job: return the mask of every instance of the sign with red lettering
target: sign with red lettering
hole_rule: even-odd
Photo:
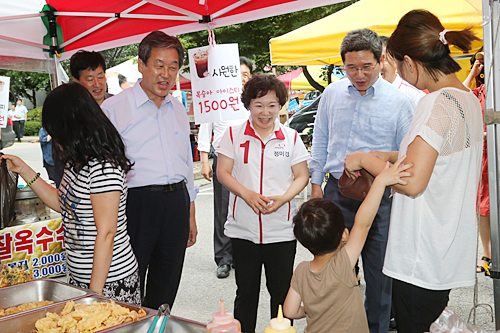
[[[29,224],[5,228],[0,231],[0,259],[1,263],[12,267],[16,266],[27,267],[33,274],[33,278],[41,278],[61,275],[66,273],[66,257],[64,239],[64,227],[61,219],[53,219]]]
[[[195,122],[197,124],[215,122],[223,120],[246,119],[248,114],[241,101],[242,86],[239,59],[238,44],[222,44],[220,45],[210,46],[192,49],[188,50],[191,76],[191,80],[193,96],[193,107]]]
[[[6,128],[8,122],[9,100],[10,77],[8,77],[0,76],[0,128]]]

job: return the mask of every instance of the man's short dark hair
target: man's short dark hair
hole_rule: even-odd
[[[341,56],[343,61],[345,62],[345,54],[349,52],[363,51],[367,50],[372,52],[377,62],[380,62],[382,51],[382,45],[380,41],[379,36],[374,31],[367,29],[358,29],[349,32],[344,38],[341,45]]]
[[[139,46],[138,57],[143,61],[146,66],[151,54],[152,48],[171,48],[176,50],[178,54],[179,62],[179,67],[182,66],[184,59],[184,49],[178,38],[168,35],[161,31],[153,31],[146,36],[140,43]]]
[[[244,65],[249,68],[250,72],[250,74],[253,74],[253,65],[251,61],[247,58],[243,56],[241,56],[239,57],[240,65]]]
[[[250,104],[251,100],[262,97],[268,94],[269,91],[274,91],[279,101],[281,107],[287,102],[288,98],[288,91],[284,83],[278,79],[273,75],[264,75],[256,74],[245,84],[241,98],[245,108],[249,109]]]
[[[302,205],[293,219],[294,227],[294,234],[298,241],[314,255],[317,256],[333,252],[339,247],[345,227],[344,217],[342,212],[339,207],[332,202],[328,200],[320,198],[316,198],[308,201]]]
[[[99,66],[102,67],[103,71],[106,72],[106,65],[105,61],[103,57],[99,52],[81,50],[71,56],[70,61],[70,68],[71,74],[76,80],[80,80],[81,73],[79,72],[88,69],[92,70],[96,70]]]

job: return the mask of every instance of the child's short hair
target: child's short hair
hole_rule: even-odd
[[[337,249],[340,243],[345,227],[344,217],[342,212],[339,207],[329,200],[319,198],[315,198],[308,201],[302,205],[293,219],[294,225],[294,234],[298,241],[314,255],[322,255],[333,252]]]

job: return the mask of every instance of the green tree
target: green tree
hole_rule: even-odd
[[[139,44],[132,44],[124,46],[110,49],[106,50],[100,52],[103,56],[105,60],[107,68],[111,68],[138,55],[138,48]]]
[[[0,70],[0,76],[6,76],[10,77],[10,91],[9,100],[13,102],[22,97],[26,98],[36,107],[37,104],[36,99],[36,91],[44,91],[48,92],[50,89],[50,78],[49,74],[44,73],[9,70]]]
[[[320,7],[305,10],[243,23],[215,29],[215,35],[217,43],[238,43],[239,47],[240,55],[248,57],[255,62],[256,67],[256,71],[263,71],[264,67],[270,63],[269,42],[270,39],[284,34],[310,23],[332,14],[356,2],[358,0],[352,0],[336,4]],[[186,49],[208,45],[208,31],[200,31],[186,34],[179,35],[181,41]],[[289,67],[290,70],[297,67]],[[287,67],[281,70],[287,71]]]

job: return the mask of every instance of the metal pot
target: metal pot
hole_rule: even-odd
[[[28,224],[44,220],[50,219],[50,209],[37,196],[29,187],[17,188],[16,199],[14,205],[15,216],[16,214],[15,220],[11,222],[9,226]]]

